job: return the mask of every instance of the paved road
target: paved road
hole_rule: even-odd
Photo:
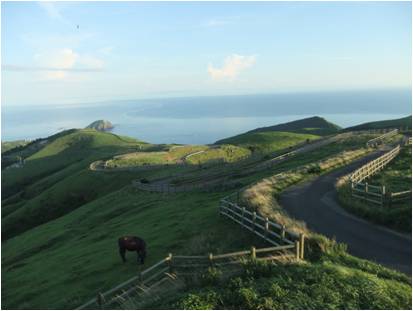
[[[279,202],[288,213],[295,218],[306,222],[308,227],[314,231],[325,235],[331,238],[335,237],[338,242],[343,242],[347,244],[349,252],[353,255],[374,261],[406,273],[411,274],[412,270],[411,266],[412,258],[412,245],[411,234],[401,234],[380,226],[373,224],[349,214],[338,205],[337,194],[334,187],[337,178],[347,174],[381,154],[383,152],[379,152],[360,159],[345,167],[322,176],[315,180],[304,185],[291,187],[281,195]]]

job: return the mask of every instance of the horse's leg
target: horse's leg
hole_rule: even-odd
[[[141,255],[140,250],[135,251],[137,252],[137,261],[138,263],[143,260],[141,260]]]
[[[126,256],[125,258],[126,249],[122,247],[119,247],[119,252],[122,259],[125,264],[126,261]]]

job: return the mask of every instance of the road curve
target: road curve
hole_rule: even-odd
[[[349,173],[378,156],[380,151],[356,161],[345,167],[324,175],[307,184],[291,187],[281,194],[279,201],[280,205],[294,218],[305,221],[309,229],[347,244],[349,253],[356,256],[377,262],[386,266],[412,275],[412,243],[411,234],[401,234],[380,226],[373,224],[348,213],[338,204],[337,195],[334,184],[338,178]]]

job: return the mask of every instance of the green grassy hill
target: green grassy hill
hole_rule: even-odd
[[[115,176],[99,178],[93,177],[89,171],[89,164],[95,160],[134,150],[145,148],[148,144],[131,139],[107,133],[103,133],[92,130],[71,130],[49,138],[45,140],[41,149],[28,156],[22,168],[10,169],[2,172],[2,227],[3,239],[13,236],[35,226],[60,216],[97,197],[101,192],[100,188],[116,190],[130,180],[130,176],[124,180],[125,178],[114,179]],[[24,154],[26,150],[18,151]],[[26,146],[27,149],[33,146]]]
[[[219,253],[247,249],[252,245],[259,247],[267,246],[262,241],[237,225],[219,216],[217,212],[218,202],[230,191],[191,192],[166,195],[136,190],[131,184],[132,180],[169,174],[168,168],[136,172],[109,172],[89,171],[90,162],[112,158],[116,155],[134,152],[158,152],[162,146],[151,145],[131,139],[93,130],[72,130],[47,141],[41,148],[27,157],[25,166],[20,169],[11,169],[2,172],[2,238],[2,309],[12,309],[73,308],[93,297],[97,292],[106,290],[134,276],[138,268],[136,264],[136,253],[127,253],[128,262],[123,264],[118,254],[117,238],[127,234],[139,235],[147,241],[148,249],[147,268],[169,253],[180,254],[194,254]],[[348,272],[338,266],[338,270],[355,276],[348,279],[361,289],[366,283],[374,284],[366,289],[366,293],[375,288],[376,281],[386,287],[376,287],[380,292],[386,288],[392,297],[400,297],[400,306],[405,306],[406,295],[411,288],[403,275],[383,268],[377,265],[343,255],[308,262],[308,270],[285,270],[282,275],[303,280],[296,290],[296,294],[306,298],[309,279],[319,264],[336,263],[349,268]],[[353,149],[356,143],[352,140],[322,147],[308,154],[302,154],[292,158],[276,167],[237,179],[233,176],[239,187],[286,169],[312,162],[318,159],[338,153],[344,148]],[[318,282],[336,277],[327,268]],[[340,289],[353,293],[353,288],[346,280]],[[368,306],[374,309],[379,298],[374,295]],[[358,273],[369,273],[366,279],[359,278]],[[174,300],[180,303],[182,297],[174,296]],[[397,307],[398,305],[387,303],[385,307]],[[256,285],[264,284],[256,277]],[[305,276],[300,277],[300,273],[309,273]],[[209,168],[199,172],[204,174]],[[267,275],[269,280],[275,275]]]
[[[232,144],[248,148],[254,152],[268,153],[280,151],[300,143],[319,138],[320,136],[332,134],[338,132],[339,127],[319,117],[313,117],[299,120],[273,126],[254,129],[254,130],[238,135],[232,137],[217,141],[216,144]]]
[[[292,133],[288,132],[274,131],[275,132],[268,131],[270,132],[257,132],[247,133],[235,136],[227,139],[222,140],[215,142],[218,144],[230,144],[247,148],[254,152],[267,153],[271,153],[283,150],[298,144],[308,141],[320,138],[320,136],[309,134]]]
[[[409,127],[407,128],[411,129],[412,121],[412,116],[408,116],[403,118],[390,120],[377,121],[373,122],[364,123],[356,126],[346,128],[342,131],[352,131],[365,130],[373,129],[394,128],[400,128],[400,127],[404,128]]]
[[[27,140],[17,140],[15,141],[9,141],[1,142],[1,153],[7,152],[8,151],[17,147],[22,147],[31,142]]]
[[[318,116],[313,116],[315,117],[306,118],[285,123],[267,127],[258,128],[253,130],[247,133],[260,132],[279,131],[309,134],[320,135],[327,135],[335,133],[340,129],[340,127]]]

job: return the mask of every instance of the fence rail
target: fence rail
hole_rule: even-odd
[[[213,253],[201,256],[174,256],[170,254],[163,259],[132,278],[103,293],[98,293],[96,298],[91,299],[77,308],[77,310],[97,307],[100,309],[120,302],[130,295],[140,291],[145,292],[163,282],[167,279],[174,279],[182,273],[183,275],[189,269],[195,269],[198,271],[212,267],[221,267],[231,265],[239,265],[247,260],[268,261],[276,260],[280,258],[289,258],[300,259],[300,246],[298,242],[293,245],[276,246],[258,249],[252,247],[248,250],[223,254],[214,255]],[[284,253],[286,251],[295,249],[293,253]]]
[[[383,168],[400,153],[400,145],[398,145],[388,152],[377,158],[369,162],[353,172],[350,177],[350,181],[353,183],[359,183],[371,176]]]
[[[366,143],[367,147],[375,147],[381,144],[386,139],[390,137],[394,136],[398,134],[398,129],[392,129],[380,136],[372,139],[370,140]]]
[[[411,197],[411,190],[394,193],[390,192],[386,194],[386,188],[383,184],[379,186],[370,184],[362,181],[375,174],[382,169],[400,153],[400,144],[388,152],[364,165],[355,171],[350,176],[351,192],[351,196],[381,206],[390,205],[394,202],[398,202],[410,199]]]
[[[293,248],[298,242],[299,252],[299,258],[304,259],[304,240],[305,238],[303,234],[298,234],[289,230],[284,226],[274,222],[256,212],[252,212],[244,207],[241,207],[237,204],[230,201],[228,197],[220,200],[219,211],[220,214],[227,217],[253,233],[272,245],[279,247]]]

